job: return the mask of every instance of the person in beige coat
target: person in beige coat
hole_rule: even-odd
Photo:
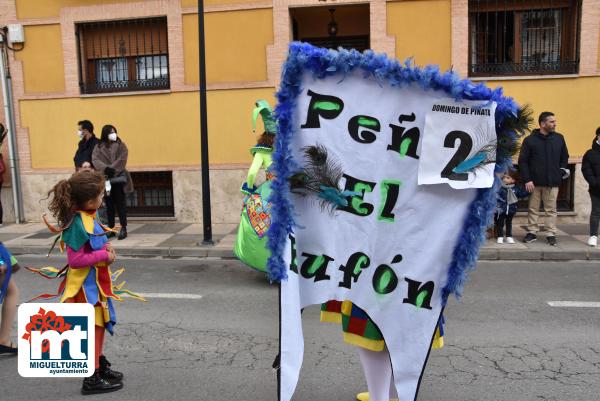
[[[105,125],[102,129],[100,141],[93,151],[92,158],[92,162],[96,170],[104,173],[108,181],[110,181],[110,191],[106,191],[105,200],[107,208],[108,222],[109,227],[114,228],[115,224],[115,212],[118,213],[121,228],[117,238],[120,240],[127,238],[127,227],[126,194],[133,192],[134,189],[130,174],[126,169],[128,154],[128,149],[124,142],[118,137],[117,130],[113,125]]]

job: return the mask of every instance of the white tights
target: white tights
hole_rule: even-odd
[[[393,398],[398,398],[394,384],[390,359],[389,353],[386,346],[383,351],[377,352],[358,347],[360,360],[362,365],[365,376],[370,397],[370,401],[388,401]]]

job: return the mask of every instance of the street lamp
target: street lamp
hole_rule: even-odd
[[[214,245],[212,238],[211,207],[210,196],[209,158],[208,147],[208,135],[206,89],[205,46],[204,17],[203,0],[198,0],[198,21],[199,43],[199,84],[200,106],[201,163],[202,191],[203,231],[204,238],[202,244],[205,245]]]

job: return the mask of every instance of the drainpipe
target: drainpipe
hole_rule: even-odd
[[[16,127],[13,106],[12,81],[8,61],[8,53],[6,47],[6,35],[0,35],[0,73],[3,75],[1,80],[6,122],[8,133],[8,140],[10,166],[13,198],[15,214],[15,222],[19,224],[24,222],[23,200],[22,195],[22,189],[19,165],[19,160],[16,139]]]

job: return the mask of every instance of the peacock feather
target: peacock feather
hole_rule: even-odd
[[[326,147],[319,144],[302,148],[304,155],[304,166],[302,170],[292,174],[289,180],[290,186],[290,190],[296,194],[305,195],[310,192],[316,194],[320,199],[320,205],[322,209],[328,208],[332,211],[337,208],[347,206],[348,202],[347,198],[356,194],[354,191],[342,191],[339,187],[339,183],[343,176],[343,172],[341,164],[334,156],[330,155]]]
[[[523,107],[519,108],[515,115],[509,116],[504,119],[500,125],[498,131],[498,137],[497,156],[498,160],[509,159],[518,153],[520,148],[519,138],[529,133],[531,130],[533,122],[533,111],[530,105],[524,105]]]
[[[468,158],[456,166],[452,171],[455,173],[464,173],[471,172],[478,168],[491,163],[495,163],[496,159],[496,140],[495,140],[483,146],[476,152],[474,156]]]

